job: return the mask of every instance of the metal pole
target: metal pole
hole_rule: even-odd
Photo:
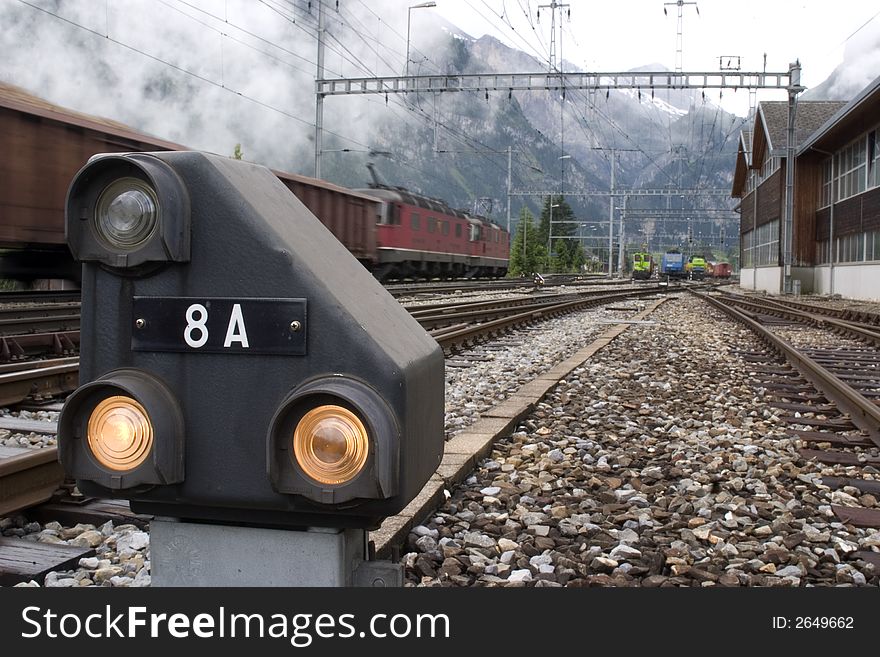
[[[409,83],[409,77],[410,45],[410,32],[411,14],[411,10],[413,7],[408,7],[407,32],[406,55],[406,62],[405,75],[407,79],[407,86]]]
[[[415,8],[431,8],[436,6],[436,2],[432,1],[429,1],[408,7],[407,22],[407,32],[406,55],[406,66],[405,70],[406,78],[406,84],[407,90],[409,85],[409,74],[410,52],[410,37],[411,15],[411,10]]]
[[[547,270],[549,274],[551,268],[552,240],[552,217],[554,204],[552,194],[550,197],[549,219],[548,242]]]
[[[627,197],[623,196],[623,207],[621,208],[619,238],[618,261],[618,276],[623,279],[624,273],[624,247],[625,225],[624,221],[625,219]]]
[[[611,193],[609,197],[609,243],[608,266],[608,276],[611,277],[613,273],[613,229],[614,207],[615,173],[615,150],[611,148],[611,185],[610,189]]]
[[[830,223],[829,228],[829,247],[828,251],[829,259],[829,294],[834,295],[834,261],[836,253],[834,241],[834,207],[835,203],[834,194],[834,185],[835,175],[834,166],[835,158],[832,154],[831,161],[831,180],[832,182],[830,194],[831,194],[829,211],[830,215],[829,219]]]
[[[321,168],[323,128],[323,107],[324,95],[319,91],[316,96],[315,144],[315,161],[314,174],[315,178],[321,178],[322,173]],[[317,57],[317,71],[316,69],[317,80],[324,80],[324,31],[325,33],[323,2],[318,2]]]
[[[783,293],[788,294],[792,293],[793,235],[793,209],[794,204],[793,191],[795,176],[795,128],[797,105],[797,94],[805,89],[800,85],[800,76],[801,68],[799,60],[789,65],[790,84],[788,91],[788,116],[786,158],[786,171],[784,221],[782,235],[783,257]]]
[[[512,165],[512,147],[508,145],[508,162],[507,185],[507,230],[509,236],[511,227],[511,185],[512,183],[511,179]]]

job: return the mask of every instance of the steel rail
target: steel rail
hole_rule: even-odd
[[[482,308],[465,308],[459,309],[452,307],[443,312],[435,312],[435,314],[425,314],[415,317],[426,328],[457,322],[475,320],[488,320],[514,314],[546,309],[567,302],[588,299],[603,295],[603,292],[578,294],[553,295],[557,298],[533,298],[525,300],[515,300],[511,303],[503,304],[489,304]],[[646,288],[637,291],[641,294],[650,294],[659,291],[659,288]]]
[[[839,411],[848,415],[851,422],[862,431],[875,445],[880,446],[880,406],[872,402],[820,364],[801,352],[750,317],[736,309],[727,305],[720,299],[689,289],[692,294],[716,307],[751,329],[764,342],[782,356],[808,381],[829,400],[836,404]]]
[[[80,312],[73,312],[69,307],[62,311],[52,312],[37,316],[6,317],[9,313],[15,315],[9,311],[0,311],[0,335],[6,335],[18,333],[35,333],[38,329],[44,332],[53,331],[57,332],[62,331],[78,330],[80,326]]]
[[[43,303],[47,301],[54,301],[58,302],[67,301],[79,301],[81,294],[81,290],[47,290],[39,291],[29,290],[27,291],[6,291],[0,292],[0,304],[9,303]]]
[[[64,470],[59,462],[56,448],[30,449],[6,448],[0,447],[0,517],[47,501],[64,481]]]
[[[635,297],[652,295],[656,293],[657,289],[643,289],[588,297],[555,304],[539,309],[519,313],[506,317],[478,324],[471,324],[460,328],[449,327],[429,332],[445,350],[477,338],[502,332],[521,324],[536,321],[548,316],[555,316],[610,302],[615,302]]]
[[[824,306],[817,304],[787,300],[777,300],[773,299],[772,303],[810,313],[832,317],[839,320],[878,327],[880,327],[880,313],[877,313],[854,309],[841,309]],[[723,294],[741,298],[750,298],[743,295],[739,295],[724,290]],[[768,298],[766,301],[771,302]]]
[[[756,300],[729,294],[724,297],[734,304],[759,309],[780,316],[802,320],[822,326],[829,326],[862,340],[867,340],[880,345],[880,329],[870,325],[826,316],[795,309],[775,301],[767,299]]]
[[[0,407],[22,402],[30,396],[52,396],[73,391],[78,386],[79,358],[67,358],[2,366],[4,370],[0,371]]]

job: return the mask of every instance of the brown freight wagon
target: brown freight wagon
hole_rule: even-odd
[[[730,278],[732,269],[730,263],[714,263],[710,274],[712,278]]]
[[[0,249],[15,249],[0,254],[0,278],[66,278],[77,270],[65,246],[64,229],[64,203],[68,186],[74,175],[92,155],[99,153],[170,150],[187,150],[184,146],[135,132],[121,124],[75,112],[50,104],[15,87],[0,83],[0,201]],[[376,261],[376,226],[380,212],[380,200],[318,179],[275,171],[278,177],[358,259],[368,266]]]

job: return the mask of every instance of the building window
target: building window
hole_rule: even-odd
[[[877,129],[868,133],[868,188],[880,186],[880,150],[877,143]]]
[[[832,199],[833,173],[833,158],[829,157],[822,163],[822,188],[820,208],[823,208],[831,205]]]
[[[836,152],[834,169],[836,173],[834,196],[836,201],[844,200],[865,191],[866,181],[866,142],[864,135],[837,153]]]
[[[758,178],[758,183],[762,182],[770,177],[774,172],[780,168],[781,157],[777,156],[769,157],[768,155],[762,164]]]
[[[742,263],[741,268],[750,268],[754,267],[753,246],[754,231],[750,231],[742,235],[742,257],[741,259]]]
[[[865,233],[865,261],[875,261],[880,260],[880,231],[873,231]]]
[[[846,263],[864,261],[865,233],[859,233],[857,234],[847,235],[836,239],[837,262]]]
[[[778,266],[779,262],[778,252],[779,248],[779,219],[759,227],[743,235],[743,267]]]

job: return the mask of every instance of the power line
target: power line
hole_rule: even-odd
[[[18,0],[23,4],[100,38],[159,63],[186,75],[235,95],[264,108],[277,113],[307,126],[314,127],[314,124],[295,115],[250,96],[209,78],[172,63],[112,37],[101,33],[93,29],[24,0]],[[326,132],[354,144],[368,148],[368,146],[354,139],[332,131]]]

